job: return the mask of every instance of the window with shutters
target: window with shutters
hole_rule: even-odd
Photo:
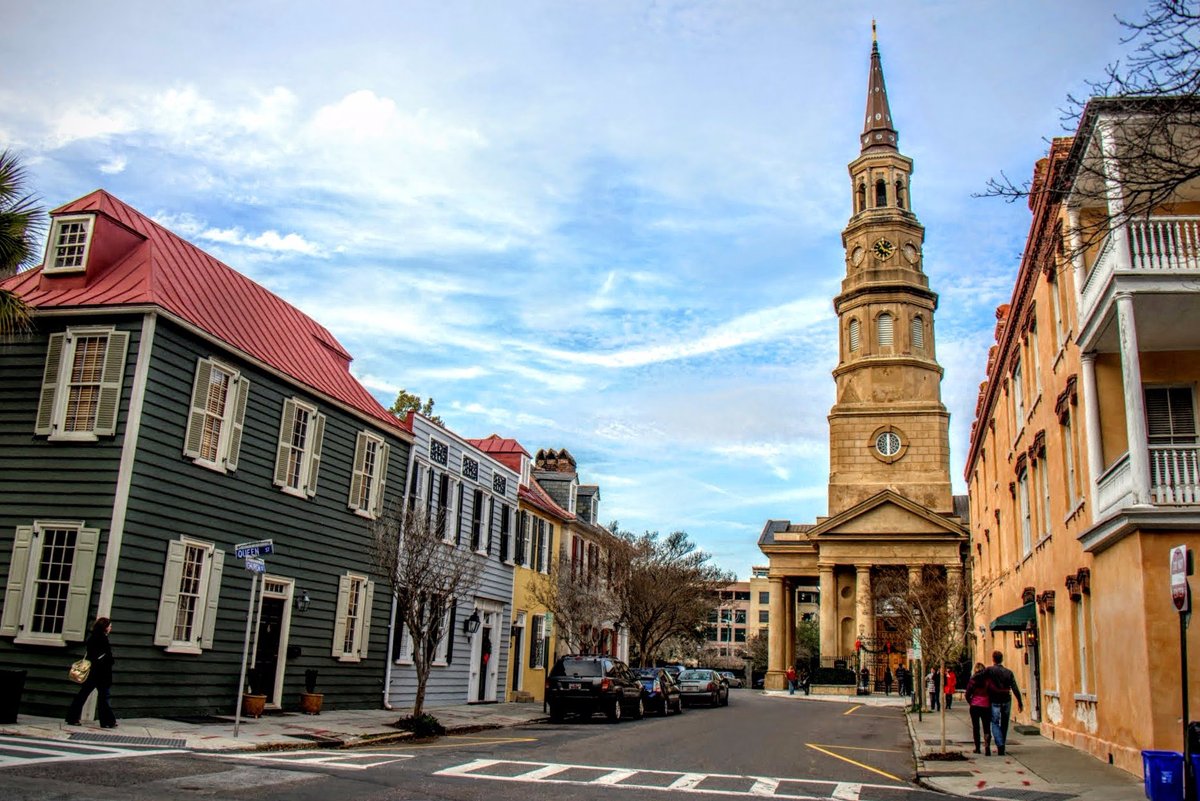
[[[849,352],[854,352],[858,351],[860,344],[860,321],[856,318],[851,318],[848,327]]]
[[[184,455],[192,458],[196,464],[219,471],[236,470],[250,385],[235,369],[210,359],[199,359],[197,365],[183,450]]]
[[[335,611],[332,655],[340,661],[358,662],[367,655],[371,613],[373,608],[373,598],[374,584],[364,576],[348,573],[339,578],[339,590]]]
[[[1194,408],[1192,387],[1145,387],[1144,392],[1149,445],[1192,445],[1197,443],[1197,431]]]
[[[13,543],[3,609],[0,615],[0,636],[13,636],[15,643],[55,645],[86,639],[91,589],[99,536],[99,529],[88,529],[79,521],[35,521],[31,526],[17,526]]]
[[[1021,362],[1018,360],[1014,367],[1012,375],[1012,399],[1015,418],[1013,430],[1019,432],[1023,429],[1025,420],[1024,407],[1024,388]]]
[[[511,564],[512,562],[512,554],[510,550],[511,523],[512,511],[510,505],[502,503],[500,507],[500,532],[499,549],[498,554],[500,561]]]
[[[527,554],[529,519],[528,511],[520,510],[518,514],[516,535],[515,536],[514,559],[515,565],[522,566],[528,563]]]
[[[547,636],[545,615],[535,614],[531,616],[529,651],[529,668],[534,669],[542,669],[546,668]]]
[[[109,328],[69,328],[65,333],[50,334],[34,433],[47,435],[52,440],[96,441],[99,436],[114,435],[121,394],[129,337],[129,333]]]
[[[1043,457],[1038,464],[1038,476],[1040,483],[1041,497],[1042,527],[1041,538],[1049,537],[1053,533],[1052,522],[1050,485],[1048,464]]]
[[[53,222],[50,234],[47,240],[47,251],[44,269],[45,274],[72,273],[80,273],[86,270],[87,258],[91,241],[91,233],[94,219],[93,215],[78,215],[56,218]]]
[[[485,497],[481,489],[474,489],[472,496],[472,505],[470,529],[470,545],[472,551],[487,553],[487,545],[484,535],[484,523]]]
[[[379,435],[364,430],[357,433],[349,497],[349,506],[355,513],[374,520],[382,513],[390,452],[390,448]]]
[[[1032,550],[1032,526],[1031,507],[1028,482],[1028,470],[1022,470],[1018,477],[1017,486],[1021,520],[1021,539],[1022,555],[1029,555]]]
[[[185,537],[167,543],[167,553],[154,638],[155,645],[165,648],[168,652],[197,654],[212,646],[223,571],[224,553],[211,542]]]
[[[923,317],[919,315],[913,317],[911,324],[911,331],[912,347],[914,351],[924,351],[925,347],[925,329]]]
[[[893,317],[889,312],[883,312],[876,318],[877,334],[877,344],[881,347],[888,347],[892,346],[894,338],[893,331]]]
[[[303,497],[312,497],[316,492],[325,423],[325,416],[319,413],[314,406],[294,398],[285,400],[281,424],[274,478],[274,483],[287,493]]]

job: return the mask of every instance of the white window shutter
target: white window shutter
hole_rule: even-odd
[[[893,343],[893,319],[890,313],[884,312],[877,317],[877,344],[880,346],[891,346]]]
[[[365,478],[364,471],[367,443],[367,432],[357,432],[348,501],[349,508],[357,510],[363,484]]]
[[[309,468],[307,482],[305,486],[306,494],[311,497],[317,493],[317,482],[321,457],[325,424],[325,416],[314,412],[311,433],[311,443],[306,443],[310,450]]]
[[[854,353],[859,349],[860,335],[860,324],[858,319],[852,318],[849,323],[849,350]]]
[[[911,327],[912,345],[915,350],[924,350],[924,322],[922,316],[915,316],[912,320]]]
[[[66,336],[63,332],[50,335],[48,343],[47,355],[35,426],[35,434],[44,435],[49,435],[52,431],[57,389]]]
[[[0,636],[16,636],[19,632],[21,606],[27,584],[27,576],[32,549],[33,533],[33,526],[17,526],[9,566],[8,580],[4,596],[4,605],[0,618]]]
[[[358,657],[367,658],[373,604],[374,582],[366,581],[361,602],[359,620],[359,632],[356,638],[358,645]]]
[[[120,403],[129,339],[129,332],[115,331],[109,334],[100,386],[96,417],[95,431],[96,435],[114,435]]]
[[[251,382],[239,374],[234,378],[231,392],[236,393],[233,401],[233,414],[229,434],[229,445],[225,463],[228,470],[233,471],[237,469],[243,433],[244,422]]]
[[[92,586],[100,532],[94,528],[81,528],[77,533],[76,544],[62,634],[64,640],[73,642],[86,640],[89,630],[90,595]]]
[[[201,646],[204,650],[212,648],[215,630],[223,571],[224,553],[221,549],[215,548],[209,553],[211,561],[207,583],[206,605],[205,605]]]
[[[183,451],[184,455],[193,459],[199,457],[204,431],[205,414],[213,364],[209,359],[198,359],[193,388]]]
[[[390,446],[383,442],[379,448],[376,463],[377,476],[376,485],[371,498],[373,516],[378,517],[384,512],[384,499],[387,481],[387,477],[390,454]]]
[[[155,646],[171,646],[175,627],[179,592],[185,557],[186,546],[180,539],[168,542],[168,549],[154,639]]]
[[[343,649],[346,630],[346,616],[348,609],[349,597],[352,579],[349,575],[344,575],[339,578],[339,587],[335,610],[335,616],[332,647],[331,652],[334,657],[341,658],[346,655]]]
[[[285,399],[283,407],[277,451],[277,459],[274,472],[273,483],[277,486],[286,486],[287,476],[288,448],[295,423],[296,403],[293,399]]]

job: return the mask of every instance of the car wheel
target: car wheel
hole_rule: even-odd
[[[676,710],[677,714],[683,714],[684,710],[684,706],[682,698],[677,702],[677,706]]]
[[[719,704],[719,692],[714,692],[710,700],[710,706],[716,708]]]
[[[645,707],[642,699],[640,695],[637,701],[637,705],[634,710],[633,719],[638,720],[643,719],[645,714]]]
[[[729,700],[728,690],[722,697],[721,700],[721,706],[728,706]]]
[[[609,723],[619,723],[622,717],[623,712],[619,698],[613,702],[606,714]]]

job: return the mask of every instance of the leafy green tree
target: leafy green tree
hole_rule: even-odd
[[[401,389],[395,401],[388,411],[399,418],[404,418],[410,410],[416,412],[426,417],[436,424],[445,425],[441,417],[432,413],[436,401],[431,397],[424,401],[419,395],[409,392],[405,389]]]
[[[44,211],[37,196],[28,189],[28,175],[16,154],[7,149],[0,152],[0,279],[13,275],[21,267],[33,260],[36,246],[44,227]],[[0,288],[0,336],[27,331],[30,325],[30,311],[24,302],[11,291]]]

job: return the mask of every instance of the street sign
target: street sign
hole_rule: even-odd
[[[264,560],[253,557],[245,557],[245,569],[254,573],[264,573],[266,568],[266,564]]]
[[[1170,553],[1170,567],[1172,600],[1177,610],[1181,612],[1188,611],[1187,555],[1187,546],[1178,546],[1173,548]]]
[[[909,658],[915,661],[922,659],[921,640],[920,627],[914,627],[913,629],[911,646],[909,650],[910,654]]]
[[[250,557],[269,555],[273,553],[273,541],[269,539],[252,542],[242,543],[235,546],[235,552],[236,558],[243,559]]]

